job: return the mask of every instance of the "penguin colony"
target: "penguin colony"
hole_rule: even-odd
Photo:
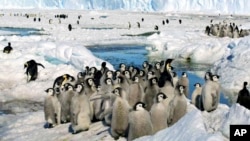
[[[69,74],[65,74],[56,78],[53,85],[45,91],[46,93],[44,109],[46,122],[44,128],[51,128],[64,123],[70,123],[69,132],[73,134],[89,130],[91,123],[98,121],[102,121],[106,126],[110,126],[110,134],[115,139],[119,139],[119,137],[125,137],[130,141],[139,137],[147,135],[152,135],[161,130],[173,125],[186,114],[189,94],[186,90],[189,86],[188,75],[183,71],[181,78],[178,78],[171,65],[172,59],[166,59],[165,61],[157,62],[154,64],[144,61],[141,69],[133,66],[128,66],[122,62],[115,72],[106,67],[106,63],[103,62],[100,70],[93,67],[86,67],[84,72],[79,72],[76,78]],[[219,76],[215,75],[208,71],[205,76],[205,83],[202,87],[198,82],[195,86],[196,88],[193,93],[192,102],[198,109],[210,112],[216,109],[219,103],[220,91],[220,85],[218,82]]]
[[[240,29],[240,31],[238,25],[234,24],[236,23],[229,23],[229,24],[225,21],[222,22],[224,23],[219,23],[213,24],[212,22],[214,21],[210,20],[211,24],[210,26],[206,26],[205,30],[205,34],[209,35],[208,36],[212,35],[218,37],[224,37],[237,38],[246,36],[250,35],[250,29]]]

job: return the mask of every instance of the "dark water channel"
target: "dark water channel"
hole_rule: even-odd
[[[118,69],[120,63],[124,63],[127,65],[132,65],[141,68],[142,64],[145,60],[149,61],[150,63],[154,63],[153,59],[158,61],[161,60],[165,60],[165,58],[161,56],[157,56],[157,58],[155,58],[149,57],[144,45],[108,45],[101,46],[103,45],[99,45],[93,47],[93,46],[88,48],[94,55],[104,60],[109,62],[113,65],[115,69]],[[206,65],[191,64],[183,62],[173,61],[172,65],[176,69],[174,69],[177,73],[180,78],[182,72],[187,72],[189,79],[189,91],[190,95],[189,96],[189,100],[191,97],[191,95],[194,89],[194,84],[198,82],[202,84],[204,84],[204,82],[203,78],[197,75],[196,76],[196,72],[199,72],[199,74],[204,74],[208,70],[210,66]],[[229,105],[228,99],[225,98],[223,93],[221,93],[220,101],[221,103]]]

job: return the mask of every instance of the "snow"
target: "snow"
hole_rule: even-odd
[[[93,10],[117,10],[140,11],[150,11],[167,12],[198,13],[196,12],[203,13],[208,13],[239,14],[248,14],[250,11],[248,7],[250,6],[250,2],[247,0],[2,0],[0,3],[0,9],[25,9],[29,8],[31,9],[35,8],[44,9],[70,9]]]
[[[201,14],[193,15],[176,13],[172,14],[166,13],[127,12],[121,11],[91,11],[69,10],[47,10],[29,9],[21,10],[5,9],[0,12],[5,14],[0,19],[0,27],[35,28],[40,35],[31,35],[21,36],[12,32],[0,31],[0,106],[5,110],[11,110],[14,114],[0,114],[0,140],[16,140],[20,141],[47,140],[112,140],[107,127],[100,122],[93,123],[88,131],[73,135],[68,132],[69,124],[63,124],[51,129],[43,129],[45,122],[42,104],[45,96],[44,90],[52,86],[54,79],[59,76],[66,73],[76,76],[79,71],[83,71],[86,66],[95,66],[99,69],[102,61],[86,48],[90,46],[121,44],[119,45],[143,45],[147,46],[149,60],[158,60],[155,58],[175,58],[176,61],[184,61],[189,57],[192,63],[198,63],[212,66],[212,71],[220,75],[220,83],[222,87],[230,95],[227,95],[233,99],[237,98],[237,93],[241,88],[244,80],[250,82],[248,74],[250,67],[248,61],[250,41],[249,37],[236,39],[228,38],[219,38],[205,35],[204,30],[212,18],[218,23],[224,20],[238,24],[240,28],[245,28],[250,27],[248,17],[242,16],[229,16],[225,15],[217,16],[210,16]],[[137,140],[184,140],[188,139],[193,140],[229,140],[229,125],[234,124],[250,124],[249,111],[243,107],[237,104],[228,105],[220,104],[218,109],[210,113],[198,111],[194,106],[188,104],[188,113],[176,124],[151,136],[144,137]],[[24,63],[32,58],[45,66],[45,68],[39,67],[39,71],[38,80],[27,83],[23,68]],[[77,1],[29,1],[29,5],[25,3],[27,1],[19,1],[16,7],[20,5],[30,7],[32,7],[38,3],[43,7],[62,7],[67,4],[71,3],[72,8]],[[169,9],[177,7],[181,8],[182,4],[175,1],[162,1],[163,5],[152,4],[154,8],[161,7],[166,8],[168,3]],[[34,22],[33,17],[27,18],[23,16],[14,16],[14,13],[28,13],[35,14],[41,18],[41,22]],[[160,34],[154,34],[150,36],[120,36],[123,35],[136,35],[153,31],[155,25],[159,25]],[[69,15],[69,19],[61,19],[61,24],[53,16],[59,13],[65,13]],[[2,49],[6,46],[9,41],[14,49],[10,54],[3,54]],[[215,5],[217,1],[200,1],[200,7],[208,3],[208,8]],[[138,2],[142,2],[147,6],[149,1],[127,1],[123,6],[126,6],[133,2],[134,7]],[[248,1],[243,1],[243,3],[238,2],[238,6],[242,8],[242,13],[246,12],[243,6],[247,6]],[[5,4],[8,9],[14,0],[10,1],[0,1],[0,5]],[[164,26],[160,23],[167,18],[170,20],[170,24]],[[145,20],[138,30],[136,22],[141,21],[142,16]],[[78,14],[82,15],[79,26],[76,23]],[[70,22],[73,27],[73,31],[68,31],[67,27]],[[113,64],[108,63],[109,69],[114,69]],[[128,22],[131,22],[132,28],[128,30]],[[197,6],[197,1],[193,0],[192,5]],[[204,74],[198,71],[196,73],[202,77]],[[183,23],[179,24],[177,19],[182,19]],[[238,1],[229,1],[232,5]],[[49,25],[49,19],[53,19],[52,23]],[[98,1],[90,1],[95,5]],[[118,140],[126,140],[124,137]],[[226,1],[219,1],[223,4]]]

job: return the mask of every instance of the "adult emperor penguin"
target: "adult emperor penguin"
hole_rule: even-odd
[[[163,87],[167,81],[170,82],[171,85],[174,86],[171,74],[171,61],[172,63],[173,59],[168,59],[165,61],[164,70],[163,72],[162,72],[158,82],[159,87]]]
[[[202,90],[202,94],[201,92],[202,98],[202,99],[204,110],[207,110],[205,111],[210,112],[216,109],[220,100],[220,86],[218,82],[219,76],[217,75],[212,75],[212,80],[205,81],[207,82],[203,85]]]
[[[178,85],[181,85],[185,87],[184,92],[185,95],[188,99],[189,93],[189,80],[186,72],[182,72],[182,76],[179,78]]]
[[[54,88],[63,86],[65,83],[71,83],[72,81],[72,84],[74,80],[75,82],[75,78],[72,76],[68,74],[64,74],[64,75],[59,76],[54,80],[53,87]]]
[[[153,134],[152,133],[153,128],[152,123],[151,121],[149,112],[145,109],[145,103],[139,102],[137,102],[134,106],[133,111],[129,113],[129,126],[128,137],[128,141],[131,141],[142,136],[149,135]]]
[[[243,87],[238,93],[238,97],[236,102],[245,107],[249,109],[250,109],[250,102],[249,104],[250,100],[249,102],[250,98],[250,94],[247,88],[248,83],[246,82],[243,83]]]
[[[44,68],[46,68],[40,63],[38,63],[34,60],[30,60],[28,61],[24,64],[24,68],[28,68],[26,69],[27,81],[27,82],[36,80],[38,75],[38,66],[40,66]]]
[[[170,126],[174,124],[175,123],[186,114],[187,110],[187,100],[185,95],[184,92],[185,87],[181,85],[179,85],[176,87],[175,96],[171,102],[168,104],[170,104],[169,106],[170,110],[169,108],[169,114],[168,125]]]
[[[61,105],[57,97],[54,89],[52,88],[50,88],[44,91],[48,94],[47,95],[46,98],[45,96],[44,105],[44,109],[45,119],[47,123],[47,127],[50,128],[56,126],[54,125],[59,125],[61,122]]]
[[[200,83],[198,83],[194,84],[194,86],[195,88],[192,94],[191,101],[191,103],[197,107],[198,109],[202,110],[203,109],[202,106],[203,108],[202,102],[201,91],[202,93],[202,88]]]
[[[117,96],[116,97],[113,105],[112,112],[111,130],[111,135],[114,139],[118,139],[121,136],[125,136],[128,126],[128,118],[130,107],[127,101],[126,95],[127,95],[125,91],[120,87],[117,88],[113,90],[113,94]]]
[[[154,134],[160,130],[165,129],[167,127],[168,127],[167,121],[168,117],[168,108],[164,105],[163,101],[168,97],[163,93],[158,93],[156,97],[156,101],[152,106],[150,110],[150,114],[153,127],[153,134]]]

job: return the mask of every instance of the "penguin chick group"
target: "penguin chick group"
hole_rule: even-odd
[[[51,88],[46,90],[45,105],[44,110],[46,123],[46,127],[50,128],[63,123],[70,123],[70,132],[74,134],[80,132],[89,130],[91,123],[98,121],[103,121],[104,125],[109,126],[111,135],[115,140],[125,136],[129,141],[145,135],[152,135],[163,129],[172,126],[187,113],[187,108],[189,93],[188,91],[189,83],[187,72],[183,72],[180,79],[171,64],[174,59],[167,59],[162,61],[151,64],[147,61],[143,61],[141,68],[131,66],[121,63],[116,71],[110,70],[103,61],[100,69],[87,66],[83,72],[79,72],[76,77],[69,74],[64,74],[56,78]],[[207,80],[209,84],[204,84],[204,91],[198,91],[195,95],[200,95],[200,98],[195,98],[194,102],[199,101],[207,111],[211,111],[209,104],[216,109],[218,103],[214,102],[219,100],[218,94],[219,88],[217,80],[213,75],[209,76]],[[210,95],[210,100],[205,99]]]

